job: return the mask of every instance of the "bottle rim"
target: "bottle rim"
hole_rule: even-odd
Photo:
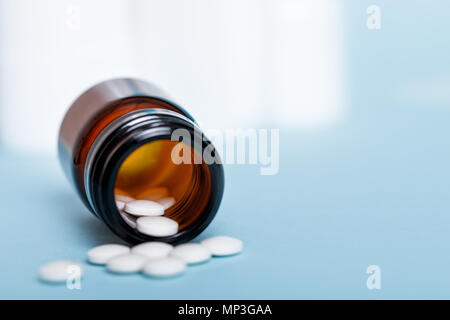
[[[190,133],[191,139],[190,143],[192,148],[201,154],[207,147],[217,152],[209,139],[204,136],[194,121],[180,114],[169,110],[159,109],[141,109],[124,115],[114,120],[99,134],[91,148],[86,162],[85,173],[85,188],[87,197],[93,213],[99,218],[115,233],[121,238],[130,243],[139,243],[149,241],[162,241],[174,244],[189,241],[202,232],[211,222],[215,216],[221,202],[224,190],[224,174],[223,167],[220,161],[209,164],[202,165],[200,170],[207,169],[207,173],[211,182],[210,187],[209,199],[204,209],[195,221],[174,235],[165,237],[155,237],[143,234],[129,226],[122,218],[116,206],[114,196],[114,186],[119,169],[124,160],[134,151],[145,144],[159,140],[170,140],[174,130],[183,129]],[[194,140],[201,141],[201,146]]]

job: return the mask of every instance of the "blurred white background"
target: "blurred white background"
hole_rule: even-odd
[[[97,82],[114,77],[137,77],[153,81],[171,94],[175,101],[184,107],[206,128],[237,128],[262,126],[284,128],[315,128],[334,123],[342,117],[345,88],[341,13],[336,1],[325,0],[75,0],[0,0],[0,140],[7,148],[32,153],[55,153],[58,128],[66,109],[81,92]]]

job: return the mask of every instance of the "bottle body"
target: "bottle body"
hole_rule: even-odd
[[[185,110],[169,100],[167,94],[148,82],[135,79],[113,79],[96,85],[85,92],[72,104],[65,117],[61,126],[58,146],[60,162],[66,175],[73,185],[86,206],[91,212],[107,224],[109,228],[126,241],[135,243],[155,240],[176,243],[190,240],[202,231],[212,220],[220,204],[223,192],[224,180],[223,168],[219,161],[207,165],[201,156],[206,148],[213,148],[212,144],[201,132],[194,120]],[[176,201],[165,214],[178,222],[180,228],[177,234],[166,237],[152,237],[139,232],[124,221],[115,204],[115,193],[124,193],[133,197],[152,189],[161,187],[169,189]],[[190,133],[191,141],[183,141],[189,148],[192,158],[200,156],[201,161],[192,161],[188,163],[173,163],[172,152],[179,142],[171,140],[176,129]],[[194,143],[196,139],[202,143]]]

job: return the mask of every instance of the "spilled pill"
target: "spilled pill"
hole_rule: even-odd
[[[232,237],[226,236],[215,236],[201,241],[201,244],[208,248],[210,252],[211,252],[213,256],[222,256],[233,255],[239,253],[243,250],[243,242],[240,240]]]
[[[88,252],[88,261],[94,264],[106,264],[108,260],[114,257],[130,252],[130,248],[126,246],[118,244],[106,244],[90,249]]]
[[[114,273],[135,273],[140,271],[144,265],[147,259],[143,256],[138,254],[130,253],[124,253],[126,254],[119,255],[112,258],[107,261],[106,266],[107,270]]]
[[[126,204],[124,210],[125,212],[135,216],[162,216],[164,213],[164,207],[158,203],[153,201],[147,200],[135,200],[127,203]]]
[[[153,277],[171,277],[182,274],[186,271],[186,263],[179,259],[172,257],[168,257],[162,259],[152,260],[148,261],[143,267],[142,271],[145,275]]]
[[[178,232],[178,223],[175,221],[169,218],[161,216],[148,216],[146,217],[141,217],[137,219],[137,230],[144,234],[157,237],[161,237],[173,235]]]
[[[137,254],[144,256],[149,259],[159,259],[167,257],[172,249],[173,249],[173,246],[167,243],[154,241],[155,242],[148,242],[137,245],[133,247],[132,246],[131,252]]]
[[[82,267],[80,264],[70,261],[55,261],[41,266],[38,272],[39,277],[42,281],[55,283],[60,282],[65,282],[70,277],[74,276],[78,276],[78,277],[82,275]]]
[[[195,264],[205,262],[211,258],[211,254],[209,250],[204,246],[198,243],[187,243],[176,246],[170,253],[170,256],[177,258],[182,260],[188,264]]]

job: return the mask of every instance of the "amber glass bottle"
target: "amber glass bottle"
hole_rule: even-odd
[[[209,165],[200,157],[201,161],[194,161],[178,164],[172,161],[171,154],[175,144],[184,143],[192,158],[202,155],[206,147],[215,152],[211,143],[204,135],[191,116],[181,107],[169,100],[167,94],[148,82],[135,79],[115,79],[102,82],[89,89],[76,99],[65,115],[59,134],[59,158],[64,171],[88,209],[114,232],[123,239],[131,243],[136,243],[155,240],[176,243],[188,241],[203,231],[215,216],[222,198],[224,186],[224,177],[223,168],[219,160]],[[177,234],[165,237],[153,237],[141,233],[124,221],[115,204],[115,193],[119,192],[133,197],[138,194],[157,187],[168,188],[176,203],[166,210],[165,215],[179,223],[179,230]],[[190,133],[191,140],[180,142],[172,140],[172,133],[178,129],[183,129]],[[195,138],[202,143],[194,143]]]

